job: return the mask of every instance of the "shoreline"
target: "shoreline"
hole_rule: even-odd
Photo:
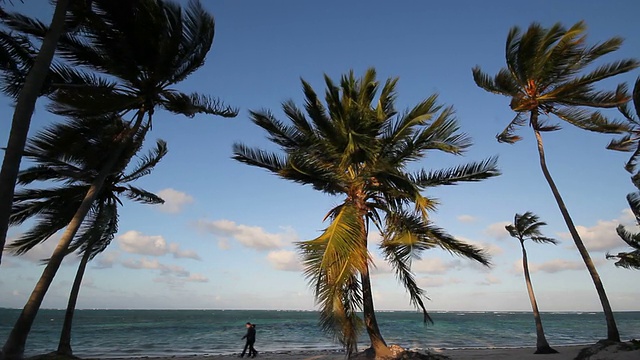
[[[518,347],[467,348],[435,348],[423,350],[413,350],[423,353],[428,352],[435,355],[444,355],[453,360],[477,360],[481,359],[504,360],[514,359],[523,360],[538,360],[542,359],[555,360],[573,360],[581,350],[593,344],[584,344],[582,345],[567,345],[551,346],[560,353],[554,354],[534,354],[536,346]],[[262,360],[342,360],[346,359],[343,351],[339,350],[285,350],[279,351],[259,352],[256,358]],[[98,357],[86,358],[86,360],[212,360],[225,360],[238,359],[240,351],[230,354],[180,355],[152,356],[110,357]],[[640,350],[632,351],[617,351],[613,349],[608,349],[590,358],[594,360],[634,360],[640,358]]]

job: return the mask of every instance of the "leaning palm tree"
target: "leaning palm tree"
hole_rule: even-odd
[[[106,117],[99,119],[88,119],[58,124],[42,131],[28,142],[25,154],[35,165],[21,172],[18,179],[20,185],[27,186],[35,182],[58,183],[63,185],[41,189],[31,187],[15,192],[11,225],[19,225],[29,219],[35,219],[37,224],[8,246],[8,250],[18,255],[23,254],[61,229],[70,221],[108,154],[108,150],[120,134],[128,125],[117,117]],[[145,131],[140,131],[119,162],[119,170],[110,175],[73,241],[70,251],[79,249],[83,255],[72,287],[57,353],[71,356],[71,326],[76,303],[87,262],[105,249],[110,243],[118,229],[118,207],[123,196],[135,201],[148,204],[163,203],[162,199],[150,192],[127,185],[143,176],[149,174],[166,153],[166,143],[158,141],[154,150],[141,159],[140,163],[129,173],[124,172],[131,159],[139,149],[145,136]]]
[[[17,96],[9,137],[0,172],[0,249],[4,249],[11,211],[11,206],[18,172],[36,101],[39,96],[46,77],[47,71],[51,64],[59,37],[63,33],[67,9],[72,1],[68,0],[57,0],[50,28],[43,40],[42,45],[33,65],[30,69],[21,90]],[[3,254],[0,250],[0,261]]]
[[[611,307],[596,268],[578,233],[567,208],[548,170],[541,133],[559,130],[560,125],[548,123],[548,116],[553,115],[570,124],[586,130],[605,133],[623,133],[627,128],[626,124],[610,120],[600,113],[589,108],[614,108],[628,101],[628,97],[621,91],[596,91],[594,85],[599,81],[635,69],[640,64],[635,60],[622,60],[600,66],[586,73],[586,69],[602,56],[617,50],[622,45],[622,38],[615,37],[593,46],[586,46],[586,26],[582,21],[566,29],[558,23],[547,29],[534,22],[524,34],[517,26],[511,29],[506,40],[506,68],[501,69],[495,77],[490,77],[478,67],[473,68],[473,77],[478,86],[490,92],[511,97],[510,107],[517,115],[497,137],[499,142],[514,143],[521,139],[514,133],[517,128],[528,123],[533,131],[536,139],[541,169],[562,214],[564,220],[579,252],[592,278],[602,305],[607,325],[607,339],[620,342],[619,334]]]
[[[185,11],[177,4],[160,0],[93,0],[91,8],[79,26],[79,32],[63,34],[58,44],[58,51],[64,62],[55,63],[51,70],[50,79],[67,79],[68,83],[56,84],[56,90],[48,95],[52,101],[50,109],[54,113],[78,119],[114,114],[130,121],[131,126],[118,135],[118,141],[93,181],[73,218],[63,233],[38,282],[15,324],[3,348],[4,358],[22,358],[26,340],[40,305],[75,235],[108,177],[117,167],[117,161],[139,130],[151,127],[153,114],[158,108],[191,117],[199,113],[229,117],[237,116],[237,110],[224,105],[219,100],[196,93],[186,94],[172,87],[186,78],[203,65],[214,37],[214,18],[196,1],[190,1]],[[46,33],[46,26],[38,21],[15,14],[4,21],[16,31],[41,39]]]
[[[362,78],[356,78],[352,72],[342,77],[338,86],[326,75],[326,108],[309,84],[302,79],[306,114],[291,101],[283,103],[283,110],[291,124],[279,121],[268,111],[250,111],[252,121],[266,131],[270,140],[280,147],[283,153],[273,153],[239,144],[234,144],[234,159],[247,164],[263,168],[284,179],[307,185],[330,195],[341,197],[340,204],[328,212],[329,226],[315,239],[298,243],[308,280],[315,290],[315,297],[321,308],[320,322],[323,329],[342,342],[349,355],[356,351],[356,342],[362,322],[357,313],[363,311],[364,323],[371,342],[371,347],[377,356],[388,356],[390,352],[379,330],[375,314],[370,278],[370,269],[373,264],[367,246],[370,223],[382,234],[381,249],[410,295],[412,303],[423,311],[426,322],[429,318],[423,303],[424,292],[416,283],[411,268],[411,260],[427,249],[438,247],[487,265],[488,259],[482,250],[458,240],[433,224],[427,214],[436,208],[436,201],[420,193],[426,188],[468,181],[479,181],[499,174],[495,158],[442,170],[408,172],[407,167],[411,162],[422,159],[430,149],[458,155],[471,145],[470,139],[460,132],[452,108],[438,105],[436,95],[431,96],[406,112],[398,114],[394,108],[396,79],[387,79],[376,98],[380,86],[374,69],[368,69]]]
[[[15,71],[19,70],[21,81],[17,82],[9,80],[13,88],[10,95],[16,100],[12,123],[0,173],[0,249],[4,248],[11,210],[12,198],[15,188],[16,180],[36,101],[41,94],[47,78],[47,72],[51,64],[59,38],[66,31],[74,31],[82,21],[87,8],[93,0],[57,0],[50,27],[42,39],[40,48],[33,53],[30,58],[26,58],[16,50],[16,45],[21,46],[22,39],[14,33],[1,31],[0,38],[0,68],[5,72],[9,72],[9,78],[16,76]],[[0,17],[4,18],[5,10],[0,8]],[[28,63],[22,62],[28,59]],[[0,262],[2,256],[0,251]]]
[[[537,338],[535,354],[544,354],[557,353],[557,351],[549,346],[544,333],[542,322],[530,277],[527,254],[524,243],[525,240],[529,239],[537,243],[546,243],[557,244],[557,240],[543,236],[540,228],[547,223],[539,221],[539,217],[529,211],[523,214],[516,214],[514,218],[514,223],[504,226],[511,236],[519,240],[521,246],[523,258],[522,261],[525,280],[529,297],[531,303],[535,321]]]
[[[623,104],[619,108],[621,112],[628,121],[630,129],[625,135],[618,139],[612,140],[608,146],[609,149],[619,151],[632,152],[631,156],[625,165],[625,169],[632,174],[631,179],[633,184],[639,191],[627,194],[627,200],[631,210],[635,216],[636,222],[640,226],[640,172],[636,169],[638,158],[640,155],[640,77],[635,82],[632,99],[635,115],[633,115],[627,103]],[[628,252],[620,252],[616,255],[606,254],[606,258],[618,260],[615,264],[616,266],[631,269],[640,269],[640,233],[633,233],[625,229],[624,225],[619,225],[616,230],[619,236],[626,244],[630,246],[633,250]]]

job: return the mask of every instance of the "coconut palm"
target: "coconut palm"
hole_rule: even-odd
[[[224,105],[219,100],[196,93],[186,94],[172,87],[186,78],[203,65],[214,37],[214,18],[206,12],[198,1],[190,1],[185,10],[176,4],[159,0],[93,0],[91,10],[86,14],[76,33],[64,33],[58,44],[58,52],[65,63],[57,63],[52,67],[50,77],[69,81],[56,85],[56,90],[49,94],[52,112],[78,119],[115,114],[130,121],[131,125],[119,135],[117,145],[113,147],[60,240],[3,348],[4,358],[22,358],[27,337],[43,298],[86,215],[100,192],[107,177],[116,169],[117,161],[139,130],[151,127],[153,114],[158,108],[191,117],[199,113],[229,117],[237,116],[237,110]],[[35,20],[16,15],[5,19],[6,23],[18,32],[41,38],[46,34],[46,26]]]
[[[519,240],[521,246],[523,258],[522,261],[525,280],[529,297],[531,303],[535,321],[537,338],[535,354],[542,354],[557,353],[557,351],[549,346],[544,333],[542,322],[530,277],[527,254],[524,243],[525,240],[529,239],[537,243],[546,243],[557,244],[557,240],[543,236],[540,228],[547,224],[539,220],[538,216],[530,212],[522,214],[516,214],[514,218],[514,223],[504,226],[511,236]]]
[[[637,160],[640,155],[640,77],[635,82],[632,99],[635,112],[635,117],[631,112],[627,103],[620,106],[620,111],[628,121],[630,128],[629,132],[622,137],[614,140],[608,146],[609,149],[620,151],[633,152],[625,167],[625,169],[632,174],[631,179],[633,184],[639,191],[627,194],[627,200],[632,211],[635,216],[637,224],[640,224],[640,172],[636,171]],[[621,252],[616,255],[606,254],[607,259],[617,259],[616,266],[631,269],[631,268],[640,269],[640,233],[632,233],[626,230],[623,225],[619,225],[616,230],[621,239],[634,250],[629,252]]]
[[[4,249],[9,222],[14,191],[23,151],[26,141],[30,124],[36,101],[39,96],[54,54],[58,40],[63,33],[67,10],[72,0],[57,0],[55,9],[49,30],[43,38],[42,45],[17,97],[9,137],[0,172],[0,249]],[[2,256],[3,251],[0,251],[0,263]],[[5,12],[1,8],[0,12]]]
[[[18,178],[19,184],[27,186],[40,181],[62,183],[62,186],[39,189],[31,187],[17,191],[14,200],[11,225],[19,225],[29,219],[36,219],[36,225],[7,247],[15,254],[23,254],[61,229],[70,221],[108,154],[109,149],[127,124],[115,117],[107,117],[100,119],[89,119],[58,124],[42,131],[27,143],[26,156],[36,164],[21,172]],[[88,261],[104,250],[110,243],[118,229],[118,206],[121,202],[120,198],[126,197],[135,201],[150,204],[163,203],[162,199],[151,193],[128,184],[149,173],[166,153],[166,143],[158,141],[155,149],[141,160],[137,167],[127,174],[124,169],[141,146],[146,132],[141,130],[124,154],[119,164],[120,169],[109,176],[72,244],[71,251],[78,249],[83,253],[70,296],[58,353],[71,356],[71,325],[82,278]]]
[[[278,120],[268,111],[250,111],[251,120],[266,131],[269,139],[283,151],[275,153],[234,143],[234,159],[247,164],[263,168],[284,179],[311,186],[315,189],[340,198],[339,205],[329,211],[330,223],[318,238],[298,243],[308,280],[315,290],[315,297],[321,308],[320,322],[323,329],[341,341],[350,355],[356,350],[356,341],[362,321],[356,313],[363,311],[365,326],[376,356],[389,356],[389,350],[380,332],[376,319],[370,280],[370,269],[373,264],[367,246],[370,223],[382,234],[380,247],[408,292],[412,303],[428,317],[423,301],[424,291],[417,285],[411,269],[411,260],[425,250],[438,247],[487,265],[489,260],[482,250],[452,237],[429,220],[428,213],[436,208],[436,201],[420,192],[434,186],[482,180],[499,174],[494,158],[442,170],[408,172],[407,165],[423,158],[429,149],[459,155],[472,144],[470,139],[459,130],[452,108],[439,106],[435,94],[400,115],[394,108],[396,79],[387,79],[376,98],[380,86],[374,69],[370,69],[359,79],[352,72],[342,77],[338,86],[326,75],[326,108],[309,84],[302,79],[306,114],[290,100],[282,105],[290,124]]]
[[[622,60],[602,65],[590,71],[586,70],[599,58],[618,49],[622,43],[622,38],[615,37],[593,46],[586,46],[586,24],[579,22],[566,30],[560,23],[546,29],[534,22],[523,34],[517,26],[511,29],[506,40],[506,68],[501,69],[495,77],[491,77],[476,66],[473,70],[473,77],[478,86],[490,92],[511,97],[510,107],[517,115],[497,137],[499,142],[514,143],[521,139],[515,133],[517,128],[528,123],[533,131],[536,139],[541,169],[556,201],[575,244],[593,280],[605,314],[607,325],[607,339],[619,342],[619,334],[607,296],[595,266],[577,231],[569,212],[547,167],[541,133],[559,130],[561,126],[549,122],[550,115],[554,115],[561,120],[585,130],[606,133],[622,133],[628,128],[625,123],[609,120],[601,113],[590,108],[614,108],[629,100],[620,87],[615,91],[597,91],[593,86],[599,81],[635,69],[640,64],[635,60]]]

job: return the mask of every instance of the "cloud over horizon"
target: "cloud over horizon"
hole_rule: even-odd
[[[134,230],[130,230],[117,237],[120,248],[124,251],[128,253],[158,257],[170,254],[175,258],[188,258],[196,260],[201,260],[200,256],[195,251],[189,250],[181,250],[178,243],[167,243],[163,236],[159,235],[145,235],[138,231]]]
[[[290,228],[283,228],[283,231],[278,233],[270,233],[266,231],[261,227],[238,224],[233,221],[224,219],[218,220],[198,220],[196,226],[202,230],[215,236],[218,240],[218,244],[219,248],[224,249],[230,248],[229,240],[234,240],[245,247],[261,251],[275,250],[281,249],[294,241],[299,240],[294,230]]]

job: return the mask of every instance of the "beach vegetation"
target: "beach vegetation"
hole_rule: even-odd
[[[515,131],[522,126],[529,125],[535,137],[541,170],[559,208],[564,221],[593,281],[605,315],[607,327],[607,340],[621,341],[612,309],[596,267],[576,228],[565,203],[548,169],[542,134],[560,130],[560,125],[552,122],[552,116],[578,128],[594,132],[619,134],[627,131],[629,127],[625,122],[609,119],[598,109],[615,108],[627,102],[629,98],[622,85],[615,90],[596,90],[595,85],[601,81],[637,68],[640,64],[636,59],[620,60],[590,68],[598,59],[619,49],[623,42],[622,38],[614,37],[591,46],[586,43],[586,26],[584,22],[579,22],[567,29],[558,23],[547,29],[535,22],[524,32],[518,27],[514,27],[509,31],[506,42],[506,65],[494,77],[484,73],[479,66],[473,67],[473,78],[478,86],[489,92],[511,97],[510,107],[517,114],[497,137],[497,141],[512,144],[522,139]]]
[[[114,173],[123,154],[138,133],[144,129],[151,129],[153,116],[156,110],[163,109],[172,113],[189,117],[202,114],[232,117],[237,116],[237,109],[225,105],[218,99],[198,93],[184,93],[172,87],[191,75],[203,65],[214,38],[214,17],[204,9],[199,1],[191,1],[183,8],[176,3],[160,0],[92,0],[90,8],[84,8],[83,19],[77,31],[62,34],[57,45],[58,60],[50,67],[48,77],[57,81],[56,88],[47,95],[51,101],[49,111],[72,119],[93,118],[114,114],[130,124],[116,137],[116,145],[112,147],[74,215],[62,235],[42,274],[16,322],[3,348],[2,357],[6,359],[22,359],[27,337],[41,303],[63,259],[69,252],[69,247],[110,174]],[[16,33],[42,40],[48,32],[48,26],[38,21],[19,14],[4,14],[3,22]]]
[[[375,69],[370,68],[359,78],[351,71],[336,82],[326,75],[324,103],[309,83],[301,79],[305,101],[302,109],[292,101],[285,101],[281,107],[288,121],[280,121],[268,110],[250,111],[251,120],[267,132],[269,138],[281,151],[273,152],[239,143],[233,145],[233,158],[243,163],[265,169],[281,178],[305,185],[337,198],[338,205],[328,211],[325,220],[330,223],[317,238],[297,243],[305,274],[319,304],[321,328],[344,345],[349,356],[357,351],[357,339],[363,325],[370,339],[372,356],[390,357],[390,351],[379,329],[374,308],[370,269],[375,265],[369,249],[371,234],[380,234],[377,246],[410,296],[411,303],[422,312],[425,321],[431,321],[424,303],[425,291],[418,286],[410,264],[426,250],[437,248],[489,265],[488,255],[480,248],[457,239],[432,222],[429,214],[437,209],[438,201],[423,193],[432,187],[484,180],[499,175],[495,157],[442,169],[409,169],[409,165],[425,158],[430,150],[461,156],[472,144],[470,138],[460,130],[453,108],[439,104],[437,95],[431,95],[406,111],[398,112],[395,107],[397,78],[389,78],[383,83],[378,81]]]
[[[510,235],[518,240],[520,244],[522,252],[522,262],[525,281],[534,317],[536,329],[536,349],[535,354],[543,354],[558,353],[555,349],[551,348],[545,336],[542,321],[530,276],[527,253],[524,243],[528,239],[537,243],[541,243],[558,244],[555,239],[543,236],[540,228],[547,224],[539,220],[538,216],[529,211],[523,214],[515,214],[513,223],[505,226]]]
[[[105,160],[109,155],[109,151],[117,142],[118,136],[130,125],[116,116],[107,116],[99,119],[81,119],[55,124],[29,140],[25,148],[25,156],[33,165],[18,174],[18,184],[23,187],[15,192],[10,225],[17,226],[29,220],[36,220],[33,226],[6,247],[9,252],[18,255],[25,254],[35,246],[49,239],[60,230],[68,225]],[[160,204],[164,202],[160,197],[143,189],[131,186],[131,183],[149,174],[168,151],[165,141],[158,140],[155,147],[145,156],[141,157],[138,164],[131,170],[125,171],[131,160],[140,150],[148,128],[140,130],[122,153],[122,157],[109,175],[78,232],[69,247],[69,253],[76,251],[82,255],[70,294],[57,352],[62,355],[72,355],[71,336],[73,316],[87,262],[106,249],[118,231],[118,208],[124,198],[146,204]],[[34,188],[33,183],[59,186],[43,188]]]

